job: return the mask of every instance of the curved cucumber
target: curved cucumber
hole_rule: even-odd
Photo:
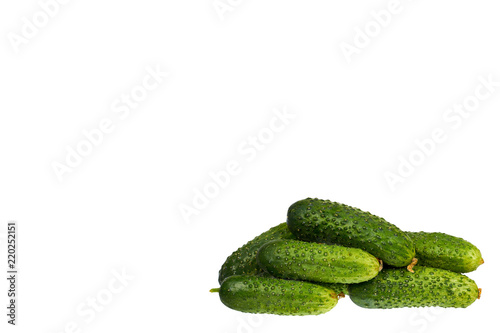
[[[232,276],[225,279],[219,288],[210,290],[218,293],[223,304],[232,309],[243,312],[254,313],[264,313],[282,315],[316,315],[325,313],[332,309],[338,302],[338,295],[332,290],[322,286],[306,282],[254,276]]]
[[[233,275],[254,275],[261,274],[262,270],[257,263],[256,256],[259,248],[268,241],[278,239],[293,239],[295,238],[288,229],[287,224],[284,222],[274,227],[251,240],[230,255],[223,264],[219,272],[219,283],[221,284],[224,279]]]
[[[297,202],[290,206],[288,212],[287,223],[290,230],[299,240],[310,241],[322,243],[337,244],[345,246],[359,248],[370,253],[390,265],[397,267],[405,266],[410,264],[415,255],[415,248],[411,239],[401,230],[384,219],[350,206],[326,200],[308,198]]]
[[[366,308],[378,308],[424,307],[431,306],[464,308],[472,304],[480,295],[480,291],[474,281],[464,275],[446,270],[421,266],[414,266],[415,273],[411,273],[404,268],[384,269],[372,280],[358,284],[353,284],[348,286],[350,299],[357,305]]]
[[[357,283],[366,281],[372,279],[378,274],[380,265],[378,260],[372,255],[362,250],[354,248],[350,248],[338,245],[332,245],[313,243],[295,240],[274,240],[263,245],[258,252],[257,261],[262,268],[272,275],[281,278],[316,282],[331,283]]]
[[[418,260],[418,265],[446,269],[454,272],[463,273],[470,272],[476,270],[478,266],[484,263],[480,252],[478,248],[469,242],[461,238],[437,232],[430,233],[426,232],[406,232],[414,242],[416,250],[416,257]]]

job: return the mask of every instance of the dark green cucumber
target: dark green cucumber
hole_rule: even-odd
[[[446,270],[422,266],[414,266],[414,274],[403,268],[383,269],[374,279],[358,284],[353,284],[348,286],[350,299],[357,305],[366,308],[374,308],[379,309],[409,307],[428,307],[432,306],[445,307],[464,308],[472,304],[480,295],[480,290],[474,281],[464,275]]]
[[[338,245],[331,245],[314,243],[295,240],[274,240],[263,245],[258,252],[257,259],[258,264],[267,272],[276,277],[288,279],[328,283],[357,283],[366,281],[372,279],[378,274],[380,265],[379,261],[372,255],[362,250],[355,248],[350,248]]]
[[[288,211],[287,222],[290,231],[300,240],[332,244],[337,244],[349,247],[359,248],[370,253],[390,265],[397,267],[402,267],[410,264],[415,255],[415,250],[413,242],[404,232],[394,225],[379,217],[372,214],[350,206],[326,200],[308,198],[297,202],[290,206]]]
[[[257,275],[263,272],[257,263],[256,256],[259,249],[262,245],[269,241],[277,239],[293,239],[295,238],[289,230],[285,222],[276,226],[256,237],[235,251],[226,259],[219,272],[219,283],[221,284],[224,279],[233,275]]]
[[[481,253],[478,248],[469,242],[461,238],[437,232],[406,232],[414,242],[416,250],[416,257],[418,261],[417,265],[440,268],[460,273],[466,273],[476,270],[478,266],[484,263]]]
[[[210,290],[218,293],[223,304],[232,309],[243,312],[252,313],[262,313],[282,315],[294,315],[298,316],[307,315],[316,315],[325,313],[332,309],[338,302],[338,296],[333,290],[316,284],[306,282],[254,276],[232,276],[225,279],[219,288]]]

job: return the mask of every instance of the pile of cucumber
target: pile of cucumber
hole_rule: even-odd
[[[308,198],[292,204],[288,211],[287,222],[274,227],[255,238],[230,255],[221,267],[219,274],[220,287],[209,290],[218,293],[223,304],[230,308],[241,312],[286,315],[316,315],[325,313],[335,307],[339,299],[348,295],[355,304],[364,308],[392,308],[437,306],[442,307],[465,308],[481,297],[481,290],[473,280],[462,274],[473,271],[484,262],[477,247],[463,239],[442,233],[414,232],[405,232],[382,218],[350,206],[326,200]]]

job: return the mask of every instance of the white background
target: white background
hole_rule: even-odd
[[[4,231],[9,220],[19,221],[18,327],[6,325],[7,284],[0,283],[1,332],[67,332],[302,332],[313,330],[406,333],[423,332],[491,330],[498,314],[498,225],[500,69],[498,1],[456,1],[402,0],[383,26],[371,15],[392,8],[389,1],[302,1],[224,0],[226,11],[216,10],[213,1],[69,1],[50,7],[45,15],[39,1],[25,0],[0,3],[0,87],[0,216],[1,268],[6,271]],[[256,235],[285,220],[289,204],[309,196],[335,200],[378,214],[405,230],[440,231],[465,238],[480,247],[486,263],[470,275],[483,290],[483,297],[467,309],[423,309],[368,310],[357,307],[346,297],[327,315],[307,317],[251,316],[227,309],[209,289],[217,286],[218,269],[228,255]],[[116,113],[121,96],[140,91],[149,69],[170,73],[134,108]],[[64,164],[69,150],[79,146],[92,150],[61,176],[56,173],[53,165]],[[86,147],[83,131],[93,131],[108,118],[114,129]],[[237,163],[237,172],[215,188],[210,173],[220,173],[228,164]],[[468,100],[475,108],[464,120],[447,110]],[[427,146],[427,155],[419,151],[416,142],[427,142],[437,128],[447,139]],[[479,77],[497,82],[489,95],[474,106],[475,91],[487,92]],[[186,218],[179,212],[198,198],[196,214]],[[398,175],[398,167],[404,175],[392,189],[386,178],[388,171]],[[357,52],[347,58],[340,47],[357,43]],[[411,173],[399,160],[411,158],[419,163]],[[286,110],[290,115],[286,123],[278,123],[275,114]],[[205,202],[194,194],[207,188],[211,193]],[[368,41],[358,32],[368,27],[372,29]],[[253,136],[263,141],[252,149]]]

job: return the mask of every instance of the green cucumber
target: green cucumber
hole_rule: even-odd
[[[428,307],[432,306],[445,307],[464,308],[472,304],[480,295],[480,290],[474,281],[464,275],[446,270],[422,266],[414,266],[414,274],[403,268],[384,269],[372,280],[358,284],[352,284],[348,286],[350,299],[359,307],[382,309],[408,307]]]
[[[416,257],[418,260],[418,265],[440,268],[460,273],[466,273],[476,270],[484,261],[478,248],[469,242],[461,238],[438,232],[406,232],[414,242],[416,250]]]
[[[275,277],[289,279],[328,283],[357,283],[366,281],[372,279],[378,274],[380,265],[379,261],[372,255],[362,250],[355,248],[350,248],[338,245],[331,245],[314,243],[295,240],[274,240],[263,245],[258,252],[257,259],[258,264],[266,271]]]
[[[372,214],[350,206],[326,200],[308,198],[292,204],[288,211],[287,222],[289,229],[299,240],[341,245],[349,247],[359,248],[373,255],[385,263],[397,267],[402,267],[410,264],[415,255],[415,248],[413,242],[404,232],[394,225],[379,217]]]
[[[283,222],[258,236],[235,251],[226,259],[219,272],[219,284],[221,284],[225,278],[234,275],[256,275],[264,273],[257,263],[256,256],[259,249],[262,245],[269,241],[277,239],[293,239],[295,238],[288,229],[287,224]]]
[[[330,289],[332,290],[340,297],[344,296],[349,294],[348,289],[348,284],[340,283],[319,283],[315,282],[315,283]]]
[[[316,284],[306,282],[254,276],[239,276],[237,275],[226,278],[219,288],[212,289],[211,292],[219,292],[220,299],[223,304],[232,309],[243,312],[252,313],[263,313],[281,315],[293,315],[297,316],[308,315],[316,315],[325,313],[332,309],[338,303],[338,296],[333,290]]]

